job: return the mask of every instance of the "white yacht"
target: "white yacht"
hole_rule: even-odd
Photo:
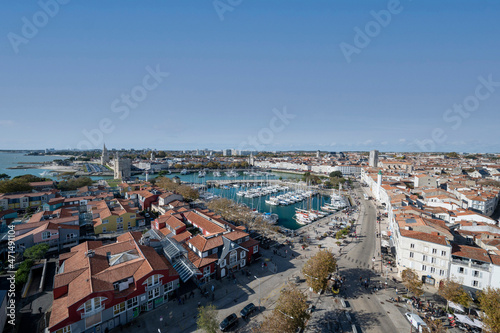
[[[265,203],[273,206],[278,206],[280,204],[278,199],[276,197],[272,197],[270,198],[265,200]]]

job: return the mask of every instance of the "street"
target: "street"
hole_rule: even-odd
[[[270,314],[280,294],[280,290],[287,285],[294,285],[308,295],[308,302],[315,308],[304,332],[353,332],[352,326],[356,325],[358,332],[410,332],[410,325],[402,313],[407,311],[405,307],[385,301],[394,295],[392,280],[387,289],[372,294],[372,289],[361,286],[360,279],[369,279],[371,285],[387,281],[378,275],[380,268],[376,272],[372,270],[372,258],[377,255],[376,268],[380,266],[379,247],[375,233],[377,212],[373,203],[362,199],[362,189],[358,187],[354,190],[361,203],[361,209],[353,215],[347,216],[340,211],[300,229],[299,235],[293,238],[287,238],[281,235],[276,238],[276,246],[266,250],[261,247],[262,259],[247,267],[249,275],[237,272],[235,281],[227,278],[220,281],[211,281],[204,287],[210,291],[213,284],[214,292],[203,298],[199,290],[194,290],[194,297],[187,299],[183,305],[174,300],[159,308],[142,315],[134,321],[130,327],[123,327],[124,332],[168,332],[192,332],[197,331],[196,321],[197,305],[215,304],[218,310],[218,321],[233,313],[239,315],[240,310],[251,302],[260,307],[256,313],[247,320],[240,319],[233,332],[249,332],[263,321],[264,317]],[[320,295],[310,292],[301,270],[306,261],[321,248],[331,249],[338,259],[339,273],[347,280],[339,295],[335,295],[329,290]],[[336,218],[343,219],[356,219],[356,237],[348,237],[348,243],[340,249],[334,237],[316,238],[331,229],[328,224]],[[299,238],[308,237],[309,246],[303,249],[299,245]],[[282,245],[287,239],[292,245]],[[266,268],[261,264],[266,262]]]

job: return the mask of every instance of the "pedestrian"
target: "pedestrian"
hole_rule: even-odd
[[[211,287],[212,293],[213,293],[215,288],[213,284]]]
[[[398,295],[398,289],[397,288],[395,289],[396,295]]]
[[[201,306],[201,302],[199,300],[197,307],[200,308]]]
[[[39,309],[39,313],[42,313],[42,307],[40,305]]]

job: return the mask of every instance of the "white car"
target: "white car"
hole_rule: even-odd
[[[405,316],[412,325],[414,327],[419,331],[417,332],[428,332],[427,327],[427,326],[423,320],[416,314],[410,313],[406,312],[408,313],[405,313]]]

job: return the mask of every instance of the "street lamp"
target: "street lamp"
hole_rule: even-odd
[[[261,306],[261,281],[257,276],[253,276],[259,281],[259,310]]]
[[[304,273],[304,275],[309,277],[313,279],[319,280],[319,278],[313,277],[309,275]]]
[[[293,321],[294,318],[292,316],[288,315],[280,310],[278,308],[278,311],[287,317],[291,318]]]

